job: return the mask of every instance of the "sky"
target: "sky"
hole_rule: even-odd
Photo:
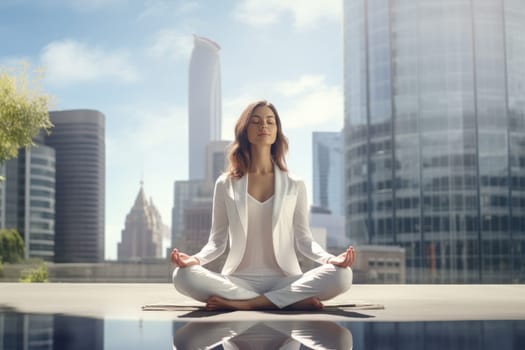
[[[105,115],[106,167],[106,252],[106,259],[115,259],[126,215],[130,211],[143,179],[145,192],[159,209],[164,223],[171,226],[174,181],[188,179],[188,85],[189,61],[193,44],[193,34],[209,38],[220,45],[222,104],[222,139],[232,141],[235,122],[246,105],[256,99],[267,99],[275,105],[281,117],[284,133],[289,139],[288,167],[291,173],[305,180],[311,201],[312,195],[312,131],[340,131],[343,126],[343,91],[342,0],[119,0],[0,0],[0,67],[16,67],[22,61],[28,62],[34,69],[43,68],[45,73],[42,83],[43,90],[55,98],[51,110],[82,109],[97,109]]]

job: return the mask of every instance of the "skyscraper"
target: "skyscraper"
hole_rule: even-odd
[[[525,55],[525,2],[518,0],[449,0],[445,1],[381,0],[353,0],[344,2],[346,230],[351,239],[359,243],[399,245],[406,248],[407,282],[508,282],[525,280],[525,67],[522,62]]]
[[[314,132],[312,137],[313,155],[313,205],[329,210],[332,214],[340,216],[344,215],[344,190],[343,147],[343,140],[341,132]]]
[[[204,165],[206,172],[206,178],[201,180],[175,181],[174,188],[174,204],[172,210],[172,245],[177,247],[186,246],[191,241],[192,248],[206,243],[207,236],[203,239],[196,236],[197,230],[202,237],[202,231],[207,229],[207,234],[209,234],[211,215],[211,201],[213,192],[214,184],[219,175],[225,170],[227,147],[231,142],[222,140],[209,142],[206,148],[206,161]],[[188,217],[191,217],[192,223],[186,222]],[[188,235],[194,235],[189,238]]]
[[[219,54],[220,46],[216,43],[206,38],[194,35],[194,47],[191,56],[189,72],[189,180],[203,180],[206,175],[205,171],[206,159],[206,146],[211,141],[221,140],[221,116],[222,110],[220,65]]]
[[[105,118],[103,114],[94,110],[66,110],[50,112],[50,117],[54,127],[51,134],[46,139],[46,144],[54,148],[56,153],[56,214],[55,237],[55,262],[99,262],[104,260],[105,198]]]
[[[15,229],[19,232],[24,240],[25,248],[25,258],[40,258],[47,261],[54,261],[55,227],[55,150],[43,144],[44,140],[43,135],[39,134],[33,140],[38,145],[27,149],[20,149],[18,157],[8,160],[4,165],[6,180],[0,184],[0,228]]]
[[[213,141],[209,143],[206,148],[206,181],[212,184],[214,184],[218,177],[225,171],[225,167],[227,162],[227,149],[231,142],[229,141],[222,140],[220,141]]]
[[[127,216],[125,223],[125,227],[122,231],[122,237],[121,241],[118,245],[118,260],[140,259],[147,258],[162,258],[162,233],[163,225],[158,210],[152,203],[147,201],[142,184],[133,206]]]

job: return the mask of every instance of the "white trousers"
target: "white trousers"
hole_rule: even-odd
[[[217,296],[232,300],[243,300],[250,299],[263,295],[279,308],[283,308],[299,301],[315,296],[321,300],[328,300],[348,290],[352,283],[352,270],[348,268],[340,268],[328,263],[296,276],[263,276],[241,275],[224,275],[210,271],[199,265],[195,265],[184,268],[176,268],[173,273],[173,283],[178,292],[205,303],[210,296]]]

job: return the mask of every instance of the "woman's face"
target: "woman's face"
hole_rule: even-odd
[[[254,111],[250,118],[247,130],[248,141],[253,145],[265,146],[270,146],[276,141],[277,133],[277,127],[275,114],[269,106],[259,106]]]

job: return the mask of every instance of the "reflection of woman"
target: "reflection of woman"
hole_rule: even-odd
[[[176,331],[173,342],[174,349],[214,349],[220,344],[225,350],[260,349],[301,349],[305,346],[310,349],[330,349],[347,350],[353,348],[353,341],[351,332],[335,323],[327,321],[299,321],[291,322],[287,321],[257,322],[195,322],[187,324]]]
[[[293,309],[319,309],[323,307],[321,300],[329,299],[349,289],[352,282],[352,272],[350,268],[355,259],[354,249],[350,247],[342,254],[334,256],[326,252],[313,239],[309,227],[306,189],[304,183],[288,174],[285,164],[285,155],[288,144],[282,132],[279,116],[274,106],[266,101],[259,101],[249,105],[242,113],[235,127],[235,140],[231,147],[229,157],[229,173],[220,176],[215,185],[213,204],[212,226],[208,243],[193,257],[174,249],[170,258],[177,267],[173,274],[174,285],[179,292],[204,302],[209,310],[224,309],[271,309],[287,307]],[[219,257],[224,251],[229,238],[230,250],[221,274],[212,272],[201,266]],[[303,274],[298,263],[295,248],[307,257],[322,265]]]

